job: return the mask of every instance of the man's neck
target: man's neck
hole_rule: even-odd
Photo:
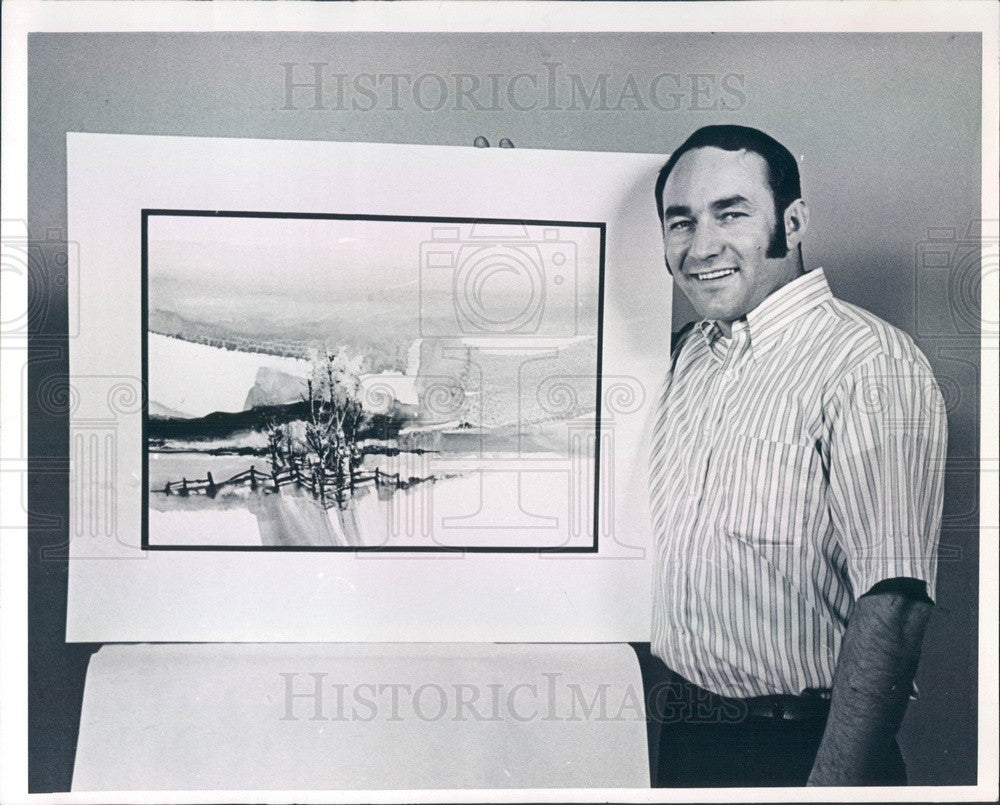
[[[788,276],[787,280],[772,291],[753,308],[755,309],[762,304],[768,299],[787,285],[803,276],[806,272],[800,256],[799,255],[793,265],[794,272]],[[715,320],[721,332],[724,337],[729,338],[732,336],[732,326],[735,321],[747,320],[745,315],[737,318],[728,320]]]

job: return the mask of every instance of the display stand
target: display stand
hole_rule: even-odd
[[[649,784],[643,687],[636,655],[627,644],[124,644],[103,646],[91,659],[87,677],[72,790],[324,790],[546,788],[644,788]]]

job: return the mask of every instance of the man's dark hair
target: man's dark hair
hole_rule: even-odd
[[[663,191],[669,175],[679,159],[687,152],[701,147],[713,147],[728,151],[746,150],[760,155],[767,163],[767,179],[775,203],[776,223],[774,235],[768,249],[768,257],[777,258],[784,257],[788,252],[782,221],[784,212],[791,203],[801,196],[800,179],[797,163],[789,150],[776,140],[758,129],[735,125],[710,125],[698,129],[672,154],[659,173],[655,188],[655,197],[660,224],[662,227],[664,210]]]

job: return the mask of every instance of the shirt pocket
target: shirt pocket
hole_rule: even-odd
[[[817,527],[822,512],[821,465],[819,453],[814,446],[774,441],[747,434],[733,434],[730,453],[723,459],[722,492],[726,501],[723,514],[723,527],[729,535],[754,545],[792,545],[801,543],[805,535]]]

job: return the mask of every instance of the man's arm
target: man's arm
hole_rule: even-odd
[[[808,785],[866,785],[875,777],[875,766],[884,755],[884,747],[895,737],[904,716],[917,666],[924,633],[933,605],[926,596],[900,587],[877,585],[869,593],[859,598],[847,628],[835,672],[829,720],[809,780]]]
[[[829,509],[838,540],[846,555],[846,573],[854,591],[867,593],[856,599],[834,672],[831,712],[809,782],[814,785],[861,785],[878,779],[876,765],[901,724],[912,686],[923,636],[933,604],[937,546],[942,516],[947,425],[943,400],[927,361],[915,353],[908,358],[878,355],[854,368],[842,381],[824,413],[828,431],[822,445],[830,483]]]

